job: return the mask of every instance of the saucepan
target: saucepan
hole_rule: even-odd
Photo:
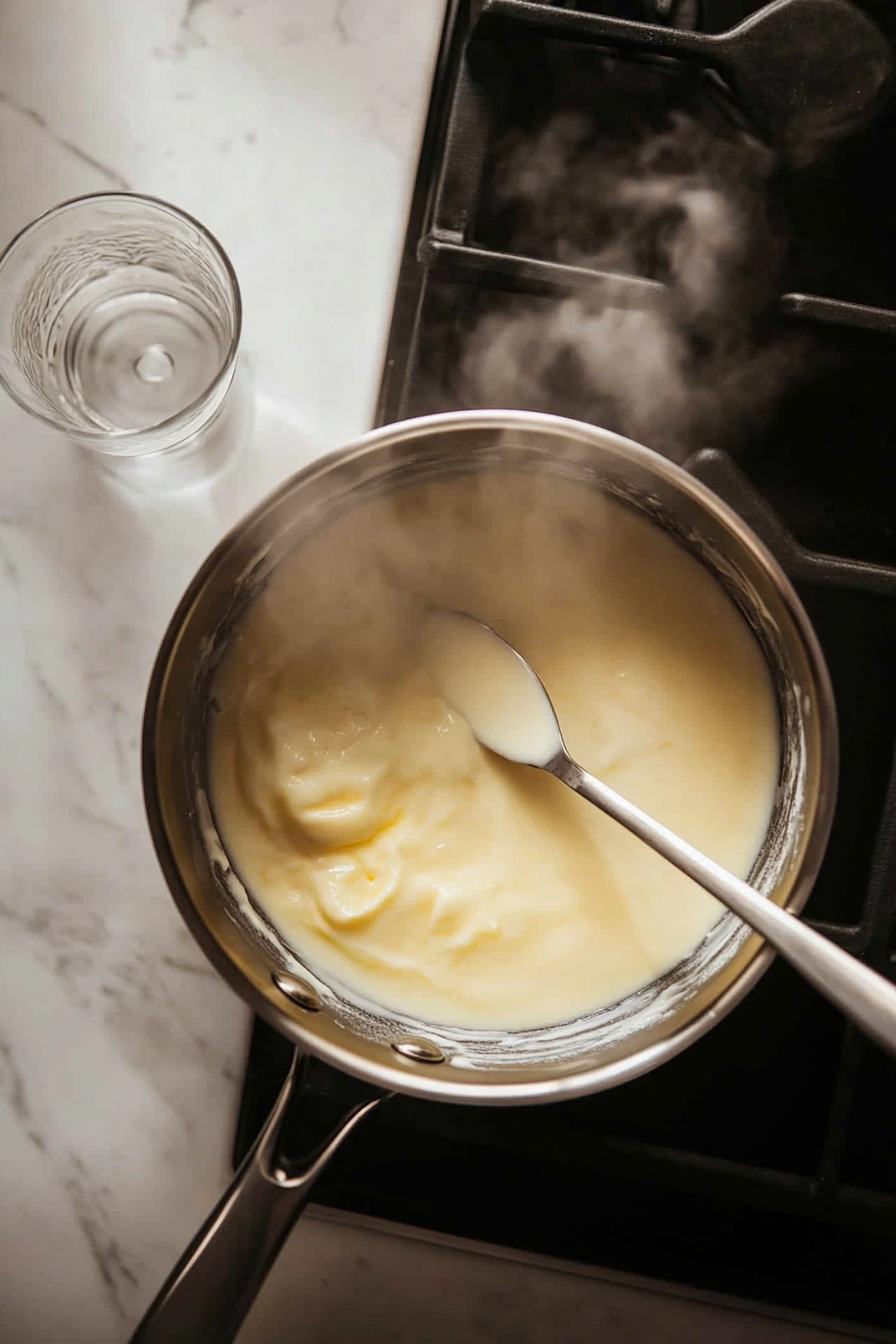
[[[693,953],[666,975],[610,1007],[549,1028],[505,1032],[452,1028],[391,1012],[330,981],[279,938],[235,873],[216,827],[207,778],[207,746],[214,674],[244,613],[280,564],[321,527],[370,499],[422,480],[498,470],[563,476],[645,515],[715,574],[755,632],[772,674],[781,726],[781,767],[771,823],[749,880],[770,899],[796,913],[803,907],[819,868],[831,823],[837,776],[836,716],[828,673],[809,620],[780,566],[738,516],[679,466],[622,437],[576,421],[526,412],[455,412],[380,428],[294,476],[236,526],[208,558],[185,593],[163,640],[148,690],[143,739],[144,788],[152,838],[170,890],[194,936],[215,967],[251,1008],[296,1045],[294,1066],[266,1126],[236,1177],[159,1294],[134,1338],[144,1344],[231,1341],[321,1170],[350,1131],[391,1092],[446,1102],[502,1106],[562,1101],[622,1084],[669,1060],[709,1030],[754,986],[773,956],[762,940],[731,914],[724,914]]]

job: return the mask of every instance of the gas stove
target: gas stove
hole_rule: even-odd
[[[510,405],[592,419],[675,456],[748,520],[789,573],[818,632],[832,674],[841,728],[841,776],[832,840],[805,915],[817,928],[889,977],[896,973],[896,201],[896,102],[883,100],[866,123],[841,140],[798,144],[740,100],[725,75],[654,36],[617,41],[605,16],[685,33],[724,33],[758,7],[735,0],[634,0],[538,5],[508,0],[453,0],[448,4],[390,331],[376,423],[471,405]],[[616,1091],[550,1107],[486,1110],[394,1099],[359,1130],[317,1187],[317,1203],[417,1227],[827,1316],[896,1333],[896,1065],[854,1031],[787,966],[777,962],[735,1012],[680,1057]],[[266,1117],[289,1063],[291,1047],[259,1021],[254,1028],[235,1153],[239,1161]],[[868,0],[864,10],[896,46],[896,10],[889,0]],[[588,351],[600,337],[636,371],[620,397],[620,367]],[[641,339],[659,343],[659,364],[641,365]],[[796,8],[791,40],[812,46]]]

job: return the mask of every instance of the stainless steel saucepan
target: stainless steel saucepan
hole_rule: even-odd
[[[143,738],[144,791],[152,836],[170,890],[201,948],[246,1003],[297,1046],[294,1066],[266,1127],[228,1190],[164,1286],[133,1339],[144,1344],[215,1344],[232,1339],[322,1168],[352,1128],[390,1092],[476,1105],[515,1105],[564,1100],[616,1086],[667,1061],[701,1036],[749,991],[770,963],[772,952],[733,915],[725,913],[693,954],[667,975],[615,1005],[558,1026],[513,1032],[459,1029],[411,1019],[360,999],[327,980],[281,941],[231,867],[208,800],[207,746],[212,678],[242,615],[280,563],[324,524],[371,498],[423,480],[498,470],[564,476],[648,516],[713,572],[750,622],[772,669],[781,725],[782,763],[772,822],[749,881],[774,902],[799,912],[818,872],[832,817],[837,771],[836,720],[830,682],[814,632],[786,576],[748,527],[714,495],[677,466],[629,440],[575,421],[527,412],[455,412],[380,429],[294,476],[242,521],[207,559],[185,594],[164,637],[148,691]]]

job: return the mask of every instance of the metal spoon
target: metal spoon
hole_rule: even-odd
[[[491,628],[462,613],[435,610],[426,617],[425,641],[427,661],[444,699],[464,717],[481,745],[510,760],[545,770],[606,813],[707,890],[771,943],[805,978],[891,1054],[896,1055],[896,987],[669,830],[577,764],[566,749],[555,710],[543,684],[526,660]]]
[[[482,0],[480,14],[513,20],[542,29],[550,35],[694,61],[719,70],[754,123],[776,140],[792,144],[832,138],[851,132],[880,109],[894,63],[889,43],[869,17],[849,0],[774,0],[726,32],[713,34],[635,22],[527,0]]]

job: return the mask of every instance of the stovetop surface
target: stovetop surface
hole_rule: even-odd
[[[449,3],[399,282],[379,406],[378,422],[467,405],[505,404],[569,414],[629,432],[643,405],[616,397],[613,375],[558,338],[546,365],[531,342],[562,319],[594,319],[613,309],[613,336],[673,334],[685,413],[647,418],[648,443],[677,457],[748,519],[791,575],[819,635],[832,674],[841,728],[841,776],[832,840],[805,915],[819,928],[892,978],[896,962],[896,323],[896,100],[852,140],[809,154],[779,153],[758,141],[741,109],[695,66],[548,37],[520,20],[472,21],[469,2]],[[394,1099],[359,1130],[319,1184],[318,1202],[445,1232],[896,1329],[896,1065],[852,1029],[788,967],[777,962],[735,1012],[675,1061],[614,1091],[549,1107],[489,1110]],[[710,250],[724,273],[715,289],[694,291],[679,248],[697,190],[711,203],[735,201],[740,251],[735,265],[713,232]],[[291,1046],[256,1023],[235,1153],[241,1156],[262,1123],[288,1066]],[[579,9],[722,31],[748,12],[738,0],[628,0]],[[510,330],[497,390],[480,376],[483,361]],[[632,202],[658,174],[668,198],[634,215]],[[865,6],[894,42],[896,5]],[[559,144],[560,168],[543,160]]]

